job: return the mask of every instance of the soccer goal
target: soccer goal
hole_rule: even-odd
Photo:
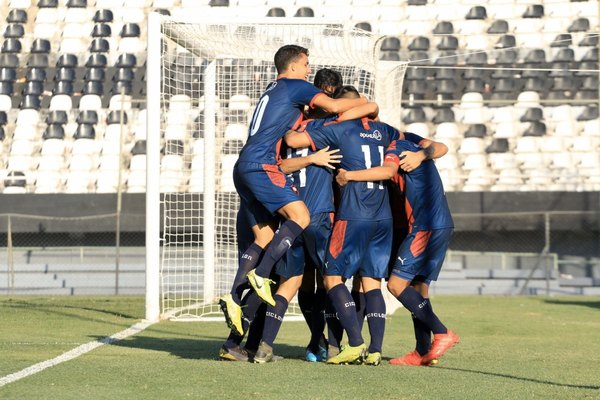
[[[152,320],[160,318],[185,319],[203,319],[222,316],[217,303],[218,297],[229,292],[237,268],[236,221],[239,200],[232,181],[232,168],[246,139],[248,124],[259,96],[270,82],[276,79],[273,57],[277,49],[284,44],[298,44],[309,48],[312,73],[323,67],[334,68],[343,74],[345,84],[353,84],[369,98],[379,102],[382,120],[400,126],[400,96],[406,63],[400,62],[379,61],[379,49],[383,36],[333,23],[283,18],[233,22],[178,20],[152,13],[149,18],[148,32],[147,87],[147,108],[148,112],[147,153],[146,244],[147,248],[146,317]]]

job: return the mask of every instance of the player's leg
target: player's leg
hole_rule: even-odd
[[[313,307],[315,295],[315,271],[314,267],[306,265],[304,271],[302,283],[298,293],[298,304],[308,328],[311,329]]]
[[[360,329],[362,330],[366,312],[366,306],[365,293],[362,287],[360,275],[356,274],[353,278],[351,294],[354,301],[356,305],[357,317],[359,324]]]

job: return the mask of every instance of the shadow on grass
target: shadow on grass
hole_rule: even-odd
[[[183,338],[159,338],[138,336],[134,336],[124,340],[112,344],[113,346],[126,347],[130,348],[166,352],[178,357],[186,359],[211,360],[219,360],[218,356],[219,350],[225,341],[225,338],[208,338],[204,337],[195,339]],[[275,354],[283,357],[286,359],[299,359],[303,357],[304,353],[304,348],[297,346],[292,346],[284,344],[276,344],[274,348]]]
[[[559,305],[580,306],[584,306],[597,309],[600,309],[600,301],[596,301],[574,300],[565,300],[551,299],[547,299],[546,298],[545,303],[555,305]]]
[[[515,380],[542,384],[555,386],[568,388],[583,389],[596,390],[600,390],[600,386],[596,385],[581,385],[562,383],[549,381],[506,374],[501,373],[472,370],[461,368],[438,366],[435,367],[435,369],[442,369],[456,371],[467,372],[471,373],[504,378]]]
[[[86,317],[65,311],[59,311],[63,309],[68,310],[75,310],[90,311],[122,318],[133,319],[140,319],[140,316],[129,315],[127,314],[111,310],[100,308],[87,307],[59,304],[50,304],[31,302],[18,300],[8,302],[3,302],[3,307],[20,308],[24,307],[58,315],[78,318],[83,320],[96,321],[96,319]],[[86,300],[82,298],[82,303]]]

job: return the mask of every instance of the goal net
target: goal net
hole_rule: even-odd
[[[248,125],[257,101],[269,82],[277,79],[272,57],[283,44],[298,44],[308,48],[313,74],[322,67],[333,68],[342,74],[345,84],[352,84],[369,98],[379,103],[382,120],[397,126],[400,122],[400,97],[406,63],[379,61],[379,46],[383,37],[369,32],[322,22],[300,22],[285,19],[223,23],[212,21],[195,22],[178,20],[153,14],[149,22],[148,87],[148,106],[147,258],[147,318],[195,319],[222,316],[217,303],[219,297],[229,292],[238,266],[238,251],[236,241],[236,216],[240,201],[233,185],[232,171],[240,150],[246,141]],[[290,308],[291,313],[298,310],[293,303]]]

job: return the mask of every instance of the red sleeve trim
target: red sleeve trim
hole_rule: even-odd
[[[317,93],[313,98],[312,97],[310,104],[309,102],[309,107],[312,108],[314,108],[314,102],[317,97],[321,95],[326,95],[322,92]]]
[[[299,127],[303,120],[303,116],[301,113],[300,115],[296,121],[295,122],[291,129],[292,130],[297,130],[298,126]]]
[[[310,142],[310,147],[312,151],[316,151],[317,150],[315,145],[311,137],[309,132],[305,130],[305,131],[301,132],[306,135]]]
[[[314,121],[314,119],[306,119],[301,122],[299,127],[296,130],[299,132],[303,132],[305,131],[308,124],[310,122]]]
[[[398,167],[400,163],[400,159],[397,155],[393,154],[387,154],[384,159],[384,163],[391,162],[389,163],[393,163]]]

